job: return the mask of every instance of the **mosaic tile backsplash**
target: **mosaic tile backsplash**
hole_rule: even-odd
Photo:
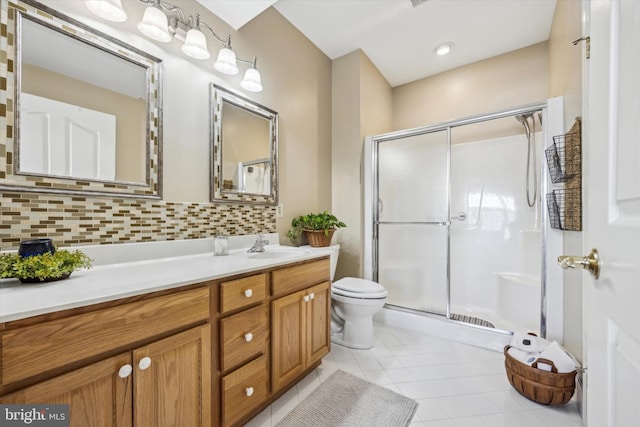
[[[272,206],[264,206],[198,203],[187,203],[119,198],[114,199],[47,195],[31,193],[6,193],[0,193],[0,250],[17,249],[20,241],[35,238],[47,237],[52,239],[57,246],[69,246],[206,238],[219,234],[238,235],[275,232],[276,226],[275,216],[276,208]]]

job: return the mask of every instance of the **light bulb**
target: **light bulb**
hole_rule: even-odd
[[[87,7],[91,12],[104,19],[115,22],[123,22],[127,20],[127,15],[123,8],[120,0],[84,0]]]
[[[226,47],[220,50],[216,61],[214,64],[214,68],[222,73],[230,75],[236,75],[239,71],[236,64],[236,56],[234,52],[230,49]]]
[[[185,41],[181,49],[183,53],[193,58],[203,60],[210,58],[210,53],[207,48],[207,43],[205,35],[199,30],[195,28],[193,28],[188,31],[186,36]]]
[[[145,11],[142,20],[136,27],[146,36],[157,41],[164,42],[168,42],[171,40],[171,36],[168,31],[168,21],[166,15],[158,8],[154,6],[148,6]]]
[[[437,46],[434,50],[436,54],[440,56],[445,55],[451,52],[452,49],[454,44],[450,42],[446,42],[448,43],[443,43]]]
[[[261,84],[261,76],[258,70],[252,67],[246,70],[244,77],[240,85],[246,90],[252,92],[260,92],[264,89]]]

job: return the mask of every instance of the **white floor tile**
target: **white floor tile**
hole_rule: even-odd
[[[582,427],[575,400],[561,407],[547,407],[531,401],[517,393],[508,382],[504,370],[504,355],[500,352],[491,351],[437,337],[375,323],[375,348],[366,350],[356,350],[333,344],[331,350],[319,367],[248,423],[248,427],[273,427],[303,399],[338,369],[342,370],[416,400],[419,405],[410,427]]]

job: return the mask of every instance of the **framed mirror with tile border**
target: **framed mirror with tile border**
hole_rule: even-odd
[[[23,0],[19,1],[2,1],[1,24],[7,30],[0,35],[1,54],[4,59],[0,72],[5,82],[0,102],[0,191],[11,191],[158,199],[162,198],[162,61],[150,55],[35,1]],[[21,130],[21,115],[26,113],[23,107],[31,95],[22,92],[24,73],[32,64],[23,63],[23,58],[39,56],[27,51],[38,43],[23,43],[24,30],[32,32],[43,32],[45,40],[62,40],[65,46],[77,46],[79,51],[104,59],[118,69],[133,69],[132,79],[140,80],[136,93],[117,94],[143,104],[138,123],[138,141],[133,141],[139,154],[137,170],[130,174],[114,172],[106,177],[89,172],[84,175],[64,169],[31,168],[28,163],[33,160],[21,155],[21,147],[31,150],[41,145],[43,154],[36,159],[44,163],[63,162],[70,158],[72,150],[66,138],[60,148],[52,148],[49,142],[52,138],[45,135],[34,145],[24,145],[20,137],[33,136],[33,126]],[[71,51],[55,52],[53,44],[50,49],[51,60],[57,59],[58,65],[49,69],[41,63],[37,64],[38,70],[87,86],[112,93],[123,92],[115,86],[110,87],[94,75],[81,75],[79,62],[63,61],[59,58],[71,58]],[[91,107],[97,112],[119,110],[117,106],[98,105]],[[125,153],[114,167],[122,169],[121,163],[132,156]],[[71,133],[67,119],[62,135]],[[113,127],[117,128],[120,123],[115,111]],[[61,105],[58,99],[44,99],[55,105]],[[42,122],[52,120],[47,111]],[[64,151],[63,155],[55,157],[56,150]],[[85,152],[89,154],[93,148],[84,146]],[[89,157],[86,164],[93,163],[93,157]],[[47,126],[43,125],[44,133],[49,132]],[[87,89],[70,89],[79,92]],[[79,107],[69,103],[70,108]]]

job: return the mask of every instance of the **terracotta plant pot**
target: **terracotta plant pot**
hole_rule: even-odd
[[[327,234],[325,234],[325,230],[303,230],[306,232],[308,240],[310,246],[315,247],[326,247],[330,245],[335,229],[329,229]]]

